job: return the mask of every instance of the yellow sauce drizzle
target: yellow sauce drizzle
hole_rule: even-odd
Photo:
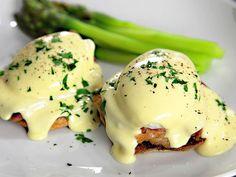
[[[69,32],[61,32],[39,38],[26,45],[22,50],[17,53],[9,67],[5,71],[4,76],[0,77],[0,117],[6,120],[10,119],[13,113],[21,113],[28,125],[28,134],[31,139],[36,140],[40,140],[47,137],[49,129],[58,117],[64,116],[68,118],[70,129],[77,132],[96,128],[99,122],[96,117],[96,113],[88,94],[83,96],[77,94],[77,90],[82,89],[91,93],[102,86],[102,76],[101,69],[94,61],[94,54],[95,44],[90,40],[83,40],[78,34]],[[75,99],[76,96],[83,98]]]

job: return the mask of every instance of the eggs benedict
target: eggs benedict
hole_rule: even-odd
[[[17,53],[12,62],[5,70],[0,79],[0,117],[5,120],[10,120],[28,128],[28,134],[31,139],[36,140],[41,140],[47,137],[49,130],[65,126],[69,126],[70,129],[76,132],[96,128],[99,122],[97,116],[97,112],[93,106],[92,97],[96,90],[101,88],[102,84],[102,77],[101,68],[94,62],[94,56],[95,44],[89,39],[83,40],[78,34],[70,32],[61,32],[41,37],[29,43],[21,50]]]
[[[101,96],[96,103],[100,110],[100,116],[102,121],[105,125],[107,134],[113,144],[112,149],[112,154],[114,158],[123,163],[133,163],[135,160],[135,153],[139,153],[156,150],[174,150],[172,151],[186,150],[194,148],[201,154],[205,156],[212,156],[220,154],[230,149],[236,143],[236,118],[235,114],[222,100],[216,93],[202,83],[200,78],[193,64],[189,58],[181,53],[169,50],[159,49],[155,49],[140,56],[127,65],[124,70],[117,74],[106,82],[101,92]]]

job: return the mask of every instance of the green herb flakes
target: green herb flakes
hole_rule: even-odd
[[[135,77],[131,77],[130,80],[131,81],[136,82],[136,81]]]
[[[13,70],[18,69],[20,65],[18,64],[20,63],[14,63],[16,64],[11,63],[13,64],[10,64],[8,68],[9,70]]]
[[[64,77],[62,82],[63,88],[64,89],[68,90],[69,88],[68,84],[67,86],[68,74],[66,74],[65,77]]]
[[[61,114],[67,113],[65,114],[67,114],[66,117],[68,118],[72,115],[71,111],[74,109],[74,105],[67,105],[66,103],[60,102],[60,110],[62,111]]]
[[[108,85],[112,87],[115,87],[116,83],[116,81],[110,81],[112,82],[107,82]]]
[[[220,99],[215,99],[216,102],[218,106],[222,108],[223,111],[226,111],[226,104],[222,101],[218,100]]]
[[[32,64],[32,61],[28,59],[25,61],[25,62],[24,66],[28,66]]]
[[[54,75],[55,73],[54,69],[53,68],[52,66],[51,69],[51,74]]]
[[[57,56],[63,57],[61,58],[72,59],[73,58],[73,54],[71,52],[67,52],[67,53],[62,52],[57,54],[59,55]]]
[[[5,72],[2,70],[0,70],[0,77],[4,75]]]
[[[181,80],[177,78],[175,78],[172,82],[172,84],[181,84],[182,85],[187,84],[187,81]]]
[[[195,92],[195,99],[198,99],[198,93],[197,84],[195,82],[193,85]]]
[[[30,86],[27,90],[27,92],[31,92],[32,91]]]
[[[41,39],[39,41],[38,39],[35,43],[36,51],[37,52],[44,50],[47,51],[51,49],[47,46],[46,42]]]
[[[89,85],[88,81],[87,81],[82,78],[82,83],[83,87],[88,87]]]
[[[188,85],[186,84],[184,84],[184,91],[187,92],[188,92]]]
[[[62,58],[57,58],[56,56],[52,56],[49,58],[51,58],[53,63],[57,66],[61,65],[63,62],[62,63]]]
[[[76,67],[76,63],[78,63],[78,62],[75,58],[74,60],[73,56],[71,52],[66,53],[62,52],[60,54],[59,52],[57,56],[53,55],[54,56],[49,56],[49,57],[52,61],[54,64],[54,65],[58,66],[62,65],[64,69],[68,69],[66,70],[71,71],[75,69]]]
[[[80,133],[79,134],[75,134],[76,140],[81,141],[83,143],[90,143],[94,141],[84,136],[84,134]]]
[[[152,77],[150,76],[148,76],[145,80],[147,85],[153,85]]]
[[[60,39],[58,34],[57,34],[53,35],[53,36],[51,40],[52,43],[59,43],[63,41]]]
[[[87,113],[89,109],[86,101],[84,101],[81,108],[85,114],[86,113]]]
[[[145,68],[152,69],[150,68],[154,69],[157,69],[157,65],[156,67],[157,62],[152,62],[148,61],[146,64],[142,64],[140,67],[140,68],[145,69]]]
[[[106,104],[106,100],[104,99],[101,104],[101,109],[105,114],[106,110],[105,112]]]
[[[80,88],[82,89],[78,89],[76,92],[75,98],[78,102],[81,98],[81,97],[86,96],[90,96],[91,92],[88,90],[84,88]]]

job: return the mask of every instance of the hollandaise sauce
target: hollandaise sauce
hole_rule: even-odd
[[[113,143],[112,150],[112,155],[119,161],[123,163],[131,163],[135,161],[135,148],[137,144],[136,136],[141,133],[141,127],[156,128],[166,128],[166,136],[169,140],[171,147],[176,148],[185,145],[193,134],[203,128],[203,137],[207,139],[205,143],[198,150],[199,153],[207,156],[220,154],[231,148],[236,141],[236,119],[235,115],[215,93],[201,83],[201,80],[194,66],[188,57],[180,53],[168,50],[156,49],[142,55],[126,66],[124,70],[107,81],[102,90],[102,109],[105,113],[106,129],[107,134]]]
[[[28,126],[28,134],[31,139],[36,140],[40,140],[46,138],[50,128],[57,118],[65,116],[68,120],[69,128],[74,131],[85,131],[88,129],[94,129],[98,124],[95,111],[92,102],[92,96],[94,92],[102,86],[102,76],[100,67],[94,61],[94,54],[95,44],[90,40],[83,40],[78,34],[69,32],[61,32],[39,38],[31,42],[18,52],[11,63],[0,76],[0,117],[6,120],[10,119],[13,113],[21,113]]]

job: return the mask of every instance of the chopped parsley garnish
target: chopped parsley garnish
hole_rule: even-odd
[[[82,78],[82,83],[83,87],[88,87],[89,85],[88,81],[87,81]]]
[[[90,99],[91,95],[91,92],[88,90],[84,88],[80,88],[82,89],[78,89],[76,92],[76,95],[74,96],[77,101],[79,101],[84,97],[89,97]]]
[[[53,96],[50,96],[49,99],[51,101],[53,101]]]
[[[66,68],[70,71],[71,71],[76,68],[76,63],[79,61],[75,60],[72,62],[74,63],[66,64]]]
[[[20,76],[17,76],[17,80],[19,81],[20,80]]]
[[[68,74],[66,74],[65,77],[64,77],[62,82],[63,88],[64,89],[68,90],[69,88],[68,84],[67,86]]]
[[[112,87],[115,87],[116,83],[116,81],[114,80],[106,83],[108,84],[108,85]]]
[[[131,81],[136,82],[136,81],[135,77],[131,77],[130,80]]]
[[[181,84],[182,85],[187,84],[187,81],[181,80],[177,78],[175,78],[172,82],[172,84]]]
[[[28,59],[25,61],[25,62],[24,66],[28,66],[32,64],[32,61]]]
[[[52,62],[57,66],[61,65],[62,63],[62,58],[56,58],[56,56],[53,56],[49,58],[52,58]]]
[[[70,59],[74,58],[73,57],[73,54],[71,52],[67,52],[67,53],[62,52],[57,54],[63,58]]]
[[[43,51],[41,50],[46,50],[47,51],[51,49],[47,46],[46,42],[41,39],[39,40],[38,40],[35,42],[36,52]]]
[[[164,76],[162,77],[166,78],[166,72],[161,72],[158,77],[160,76]]]
[[[0,76],[3,76],[5,72],[2,70],[0,70]]]
[[[87,113],[89,109],[88,105],[86,101],[84,101],[82,106],[81,109],[82,109],[84,113]]]
[[[157,69],[157,65],[156,67],[157,63],[158,62],[152,62],[148,61],[146,64],[143,64],[140,66],[142,69],[149,68]]]
[[[225,119],[228,123],[229,122],[228,117],[226,114]]]
[[[71,111],[74,109],[74,105],[67,105],[66,103],[60,102],[60,110],[62,111],[61,115],[62,114],[66,113],[68,115],[66,117],[68,118],[72,115]]]
[[[77,60],[73,58],[73,56],[71,52],[66,52],[68,53],[61,52],[60,54],[59,52],[57,56],[52,55],[54,56],[49,56],[49,58],[51,58],[53,63],[57,66],[62,65],[64,69],[68,69],[66,70],[71,71],[76,68],[76,63],[78,62]]]
[[[52,43],[58,43],[63,41],[60,39],[58,34],[57,34],[53,35],[53,36],[51,40]]]
[[[91,132],[92,130],[91,129],[87,129],[86,132]]]
[[[27,90],[27,92],[31,92],[31,88],[30,86]]]
[[[74,105],[67,105],[66,103],[60,102],[60,106],[61,108],[65,108],[71,110],[74,108]]]
[[[188,92],[188,87],[187,83],[189,82],[175,78],[172,82],[172,84],[179,84],[184,86],[184,91],[187,92]]]
[[[82,103],[81,108],[84,113],[86,113],[90,110],[89,109],[87,101],[92,99],[92,93],[88,90],[86,88],[82,88],[77,90],[75,95],[74,97],[78,103],[79,102],[82,101]]]
[[[80,133],[79,134],[75,134],[76,140],[78,140],[82,142],[83,143],[90,143],[94,141],[84,136],[84,134]]]
[[[83,77],[81,82],[83,86],[83,88],[81,88],[77,89],[76,93],[74,97],[77,102],[80,102],[81,106],[81,110],[85,113],[87,113],[89,110],[89,106],[88,102],[92,100],[92,96],[95,94],[99,93],[101,91],[99,90],[95,90],[95,92],[91,92],[86,88],[90,85],[89,84],[85,79],[84,81]],[[91,113],[91,110],[90,111]]]
[[[160,71],[161,70],[164,70],[166,68],[163,64],[162,66],[159,66]]]
[[[226,104],[222,101],[218,100],[220,99],[215,99],[215,101],[216,101],[218,106],[222,108],[223,111],[226,111]]]
[[[145,79],[145,80],[148,86],[149,85],[153,85],[153,80],[152,82],[153,77],[149,76]]]
[[[52,66],[51,69],[51,74],[54,75],[55,73],[54,69],[53,68]]]
[[[153,85],[155,89],[157,85],[157,83],[153,82],[154,77],[155,78],[158,78],[163,77],[167,83],[171,80],[171,84],[178,84],[183,85],[183,88],[185,92],[188,92],[188,87],[187,83],[189,82],[179,79],[176,75],[180,73],[175,69],[173,68],[171,64],[165,61],[163,61],[163,65],[159,66],[157,66],[157,62],[153,62],[149,61],[147,63],[140,66],[140,68],[145,69],[153,69],[157,70],[157,71],[157,72],[154,72],[156,74],[152,75],[150,74],[146,79],[145,77],[145,81],[147,85]],[[159,54],[164,52],[156,51],[154,52],[157,52]],[[160,71],[162,72],[158,72],[158,71],[158,70]],[[166,71],[163,71],[164,70]]]
[[[184,84],[184,91],[187,92],[188,92],[188,85],[186,84]]]
[[[18,64],[20,63],[14,63],[16,64],[11,63],[13,64],[10,64],[8,68],[9,70],[13,70],[18,69],[20,65]]]
[[[101,104],[101,109],[105,114],[106,110],[105,112],[106,104],[106,100],[104,99]]]
[[[195,99],[199,98],[198,97],[197,93],[198,94],[197,84],[195,82],[193,85],[195,92]]]

